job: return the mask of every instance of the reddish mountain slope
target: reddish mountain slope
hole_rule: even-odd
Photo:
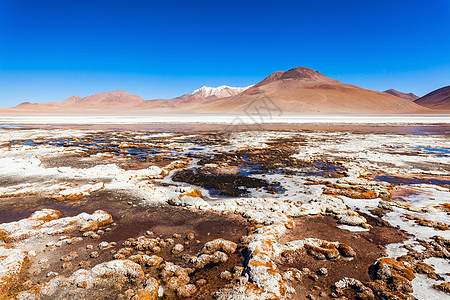
[[[384,93],[365,89],[343,83],[329,78],[309,68],[299,67],[283,72],[274,72],[262,81],[238,95],[216,101],[201,108],[201,110],[209,112],[228,112],[237,113],[245,111],[250,106],[256,104],[260,101],[274,103],[284,114],[339,113],[409,113],[421,111],[426,109],[410,101]]]
[[[416,100],[415,99],[415,103],[433,109],[446,110],[450,110],[450,86],[446,86],[446,87],[441,88],[434,91]]]

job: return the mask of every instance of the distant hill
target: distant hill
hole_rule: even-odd
[[[419,98],[419,97],[412,93],[405,93],[398,91],[394,89],[390,89],[385,91],[384,92],[392,95],[398,97],[413,101]]]
[[[446,87],[441,88],[429,93],[426,95],[414,101],[416,103],[423,106],[433,109],[446,110],[450,110],[450,86],[446,86]]]
[[[52,102],[36,103],[24,102],[13,108],[17,110],[32,110],[38,113],[42,111],[46,112],[51,111],[68,111],[100,110],[123,109],[127,109],[141,103],[145,100],[139,96],[130,94],[124,91],[120,91],[104,92],[82,98],[75,95],[59,102]]]

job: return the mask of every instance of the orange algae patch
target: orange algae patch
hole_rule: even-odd
[[[187,192],[179,195],[180,198],[184,196],[197,197],[199,197],[199,199],[202,195],[201,191],[197,188],[192,188],[194,189],[190,192]]]

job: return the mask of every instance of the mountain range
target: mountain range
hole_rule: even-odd
[[[206,113],[241,114],[246,112],[250,109],[258,109],[262,107],[279,110],[285,114],[323,114],[362,113],[402,113],[431,112],[435,109],[448,109],[449,100],[438,101],[442,95],[450,96],[450,87],[443,88],[444,90],[438,93],[433,92],[419,99],[413,94],[402,93],[392,89],[384,92],[375,91],[343,83],[332,79],[314,70],[303,67],[299,67],[286,71],[274,72],[257,84],[246,87],[237,87],[221,86],[214,88],[205,86],[190,93],[171,99],[158,99],[146,100],[139,96],[130,94],[124,91],[105,92],[82,98],[77,96],[73,96],[62,101],[56,102],[33,103],[25,102],[11,108],[0,110],[3,113],[86,113],[130,112],[181,113]]]

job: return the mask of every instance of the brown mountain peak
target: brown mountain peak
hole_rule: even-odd
[[[413,101],[419,98],[419,97],[412,93],[405,93],[398,91],[394,89],[390,89],[383,92],[389,94],[390,94],[394,96],[406,99]]]
[[[310,80],[314,80],[318,79],[325,78],[325,76],[318,72],[309,68],[303,67],[297,67],[284,72],[280,78],[281,79],[293,79]]]
[[[33,103],[29,102],[23,102],[14,107],[21,107],[26,106],[33,105]]]
[[[309,81],[313,81],[322,79],[326,79],[327,77],[316,71],[312,69],[304,67],[298,67],[285,71],[278,71],[271,74],[262,81],[255,85],[254,87],[259,87],[266,84],[277,81],[282,80],[287,80],[291,79]]]

